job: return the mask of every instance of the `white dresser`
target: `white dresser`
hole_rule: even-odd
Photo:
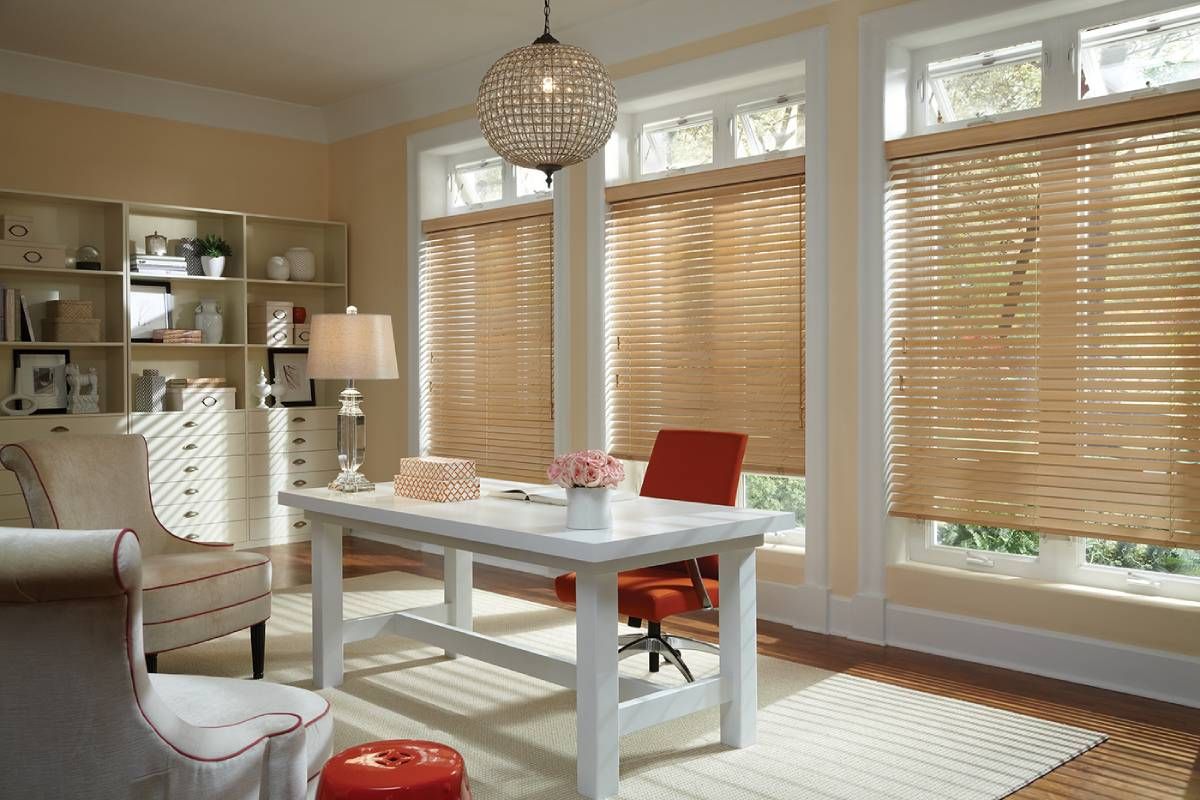
[[[279,506],[275,498],[281,488],[313,488],[328,484],[337,473],[335,409],[330,407],[299,407],[258,410],[145,413],[0,418],[0,443],[4,444],[52,435],[134,433],[146,436],[150,459],[151,490],[157,514],[165,526],[178,535],[204,541],[225,541],[248,546],[309,538],[307,524],[295,510]],[[0,526],[28,526],[29,516],[14,474],[0,470]]]

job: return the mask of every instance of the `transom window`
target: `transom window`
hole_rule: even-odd
[[[1080,71],[1079,96],[1084,99],[1135,91],[1200,79],[1200,8],[1191,7],[1153,16],[1094,27],[1082,31],[1080,35]]]
[[[490,155],[452,163],[448,171],[447,212],[479,209],[542,196],[549,197],[551,190],[547,185],[544,174],[537,170],[522,168],[509,164],[498,156]]]
[[[1002,49],[976,53],[958,58],[929,63],[926,83],[927,122],[939,124],[987,117],[1038,108],[1042,105],[1043,61],[1041,41],[1033,41]]]
[[[641,174],[652,174],[712,164],[714,159],[714,124],[712,112],[708,112],[687,117],[645,124],[641,133]]]
[[[805,141],[805,128],[804,105],[802,98],[791,98],[783,96],[768,101],[743,104],[737,107],[733,120],[735,152],[735,158],[744,158],[803,148]]]

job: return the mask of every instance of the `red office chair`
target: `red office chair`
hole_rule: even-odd
[[[676,667],[689,683],[695,680],[679,652],[684,649],[718,652],[714,645],[682,637],[663,636],[660,625],[666,617],[695,610],[712,608],[719,603],[718,556],[708,556],[688,561],[623,572],[618,575],[618,612],[629,619],[629,625],[639,629],[643,618],[647,623],[647,634],[632,634],[619,637],[620,658],[648,651],[651,672],[658,672],[660,656]],[[694,430],[664,430],[656,437],[641,489],[642,496],[733,506],[735,502],[748,437],[744,434]],[[570,572],[555,579],[556,594],[561,601],[574,603],[576,596],[576,575]]]

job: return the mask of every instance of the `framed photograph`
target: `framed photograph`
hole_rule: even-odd
[[[274,387],[274,396],[279,404],[286,407],[315,405],[315,381],[308,377],[307,364],[308,348],[273,348],[268,351],[269,359],[270,379]]]
[[[130,284],[129,318],[130,322],[130,337],[132,342],[151,342],[153,330],[171,327],[173,308],[173,298],[170,281],[150,281],[140,280]]]
[[[68,390],[65,368],[70,361],[69,350],[41,350],[17,349],[13,351],[14,369],[14,393],[34,398],[36,403],[34,414],[60,414],[67,412]]]

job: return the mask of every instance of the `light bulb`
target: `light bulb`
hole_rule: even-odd
[[[542,91],[548,94],[553,92],[555,88],[554,79],[550,76],[544,76],[542,83]]]

